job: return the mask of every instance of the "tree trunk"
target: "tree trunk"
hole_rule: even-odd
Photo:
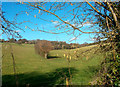
[[[47,55],[49,54],[45,53],[45,57],[47,60]]]

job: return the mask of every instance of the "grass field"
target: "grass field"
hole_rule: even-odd
[[[64,54],[71,56],[70,68],[72,77],[71,82],[75,85],[88,85],[89,82],[95,79],[95,75],[99,69],[100,63],[102,61],[103,57],[103,55],[99,53],[95,54],[93,53],[95,49],[95,48],[92,47],[98,47],[96,46],[91,46],[83,47],[78,49],[66,50],[52,50],[49,55],[49,59],[45,59],[35,53],[34,46],[35,45],[25,44],[20,45],[16,44],[12,44],[13,51],[15,59],[16,64],[16,68],[19,85],[26,86],[26,84],[29,84],[30,86],[41,85],[50,85],[65,84],[65,78],[68,77],[69,77],[68,70],[68,62],[66,58],[65,56],[64,58]],[[2,44],[2,56],[3,54],[2,63],[2,84],[3,86],[7,86],[9,87],[11,85],[15,86],[15,79],[13,71],[13,65],[12,61],[10,45],[8,44]],[[79,51],[77,52],[79,56],[77,59],[75,59],[74,54],[75,51]],[[86,52],[82,54],[83,51],[87,51]],[[92,48],[94,49],[90,50],[88,50]]]

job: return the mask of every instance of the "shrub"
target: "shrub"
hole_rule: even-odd
[[[44,57],[47,58],[49,51],[52,50],[52,46],[51,42],[43,40],[42,41],[38,40],[37,40],[35,44],[35,49],[36,53],[40,54],[39,55]]]

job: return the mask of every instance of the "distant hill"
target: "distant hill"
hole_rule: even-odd
[[[64,41],[52,41],[44,40],[45,41],[51,42],[53,46],[53,48],[57,50],[60,49],[73,49],[82,47],[92,45],[98,44],[100,42],[88,43],[86,42],[82,44],[75,43],[71,43],[69,44]],[[12,43],[25,44],[35,44],[37,40],[42,41],[44,41],[42,40],[38,40],[40,39],[34,40],[21,39],[17,40],[13,38],[12,38],[8,40],[0,39],[0,43],[1,41],[2,43],[5,42],[9,43],[7,42]]]

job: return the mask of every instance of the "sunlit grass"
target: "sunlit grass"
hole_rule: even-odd
[[[93,48],[91,47],[95,47],[95,44],[94,46],[90,46],[74,49],[66,50],[68,49],[56,50],[52,50],[49,54],[49,59],[45,59],[34,52],[34,45],[28,44],[24,44],[20,45],[16,44],[12,44],[14,54],[16,65],[16,69],[19,79],[20,84],[23,84],[24,82],[24,85],[28,83],[33,84],[40,84],[39,81],[40,81],[46,84],[51,85],[60,84],[64,84],[64,81],[60,83],[60,81],[64,80],[65,76],[61,74],[68,73],[67,69],[66,69],[68,66],[67,55],[70,59],[71,56],[70,66],[72,69],[76,71],[72,76],[72,84],[79,85],[86,85],[92,80],[99,68],[100,62],[102,61],[103,57],[103,55],[98,53],[96,54],[94,54],[95,48],[91,49],[93,50],[88,51],[83,54],[79,54],[80,53],[87,50]],[[4,55],[2,59],[2,68],[3,84],[7,83],[8,85],[13,84],[15,84],[13,77],[12,77],[14,73],[13,72],[13,67],[12,58],[10,52],[10,45],[8,44],[3,44],[2,54]],[[76,51],[77,50],[79,56],[76,61],[74,51]],[[40,78],[37,78],[37,76],[40,76]],[[56,81],[54,82],[54,84],[52,80]],[[32,77],[31,81],[29,78],[31,78]],[[34,81],[38,81],[38,83],[36,82]],[[57,72],[58,70],[59,72],[59,73]],[[55,74],[56,77],[54,77]],[[65,54],[66,56],[63,55]],[[42,76],[43,74],[43,78]],[[31,73],[33,74],[30,74]],[[54,72],[54,75],[53,74]],[[58,76],[60,77],[57,77]]]

